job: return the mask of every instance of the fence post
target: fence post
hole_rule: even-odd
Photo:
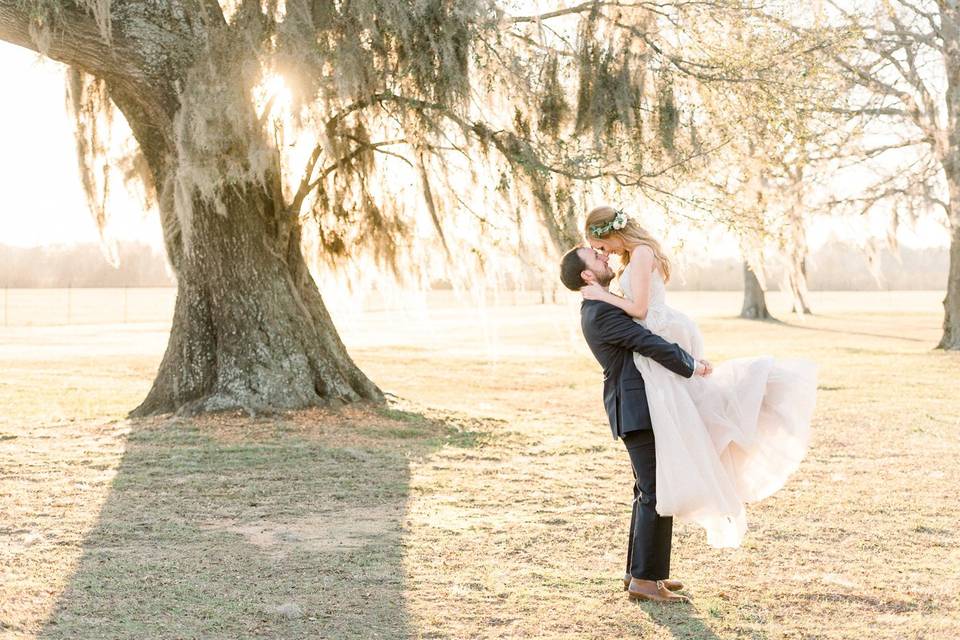
[[[68,325],[72,323],[72,282],[68,282],[67,293],[67,323]]]
[[[125,325],[128,321],[128,286],[124,286],[123,291],[123,322]]]
[[[7,283],[4,288],[4,327],[8,326],[8,306],[9,308],[8,299],[8,293],[9,287]]]

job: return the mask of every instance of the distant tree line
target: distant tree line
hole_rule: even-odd
[[[874,266],[863,251],[842,242],[830,242],[810,253],[806,261],[806,279],[810,290],[941,290],[949,268],[950,257],[948,248],[915,249],[901,246],[896,254],[889,249],[879,250]],[[718,260],[692,260],[678,269],[678,278],[671,282],[670,288],[676,290],[737,290],[743,288],[743,270],[741,261],[735,258]],[[770,290],[782,290],[786,275],[781,265],[772,264],[765,269]]]
[[[161,251],[145,243],[121,243],[117,248],[118,265],[114,267],[105,257],[99,246],[94,243],[84,244],[37,247],[19,247],[0,244],[0,287],[21,288],[73,287],[167,287],[176,285],[165,258]]]

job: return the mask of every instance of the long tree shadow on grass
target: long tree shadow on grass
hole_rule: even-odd
[[[822,333],[830,333],[896,340],[926,344],[930,342],[928,339],[905,336],[886,333],[881,333],[824,327],[814,327],[794,322],[788,322],[784,321],[779,323],[789,328]],[[839,320],[847,320],[847,318],[820,314],[816,316],[818,319]]]
[[[402,551],[402,532],[410,477],[409,460],[446,443],[471,447],[477,434],[438,420],[400,411],[354,408],[336,412],[313,411],[259,422],[221,416],[202,420],[161,419],[132,422],[124,456],[96,525],[85,540],[82,556],[40,638],[404,638],[412,634],[404,615]]]

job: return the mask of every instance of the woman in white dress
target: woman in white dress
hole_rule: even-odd
[[[734,359],[715,366],[712,376],[684,378],[635,353],[635,363],[644,379],[651,419],[655,434],[657,513],[700,524],[706,531],[708,544],[717,547],[739,547],[747,527],[744,503],[756,502],[776,492],[798,467],[807,450],[816,394],[816,365],[805,360],[779,360],[768,356]],[[590,211],[585,225],[592,248],[621,256],[624,267],[618,276],[623,298],[593,284],[582,289],[583,297],[616,305],[654,333],[681,346],[698,360],[704,359],[703,341],[697,325],[686,315],[666,304],[665,284],[670,278],[670,264],[657,241],[625,213],[606,206]]]

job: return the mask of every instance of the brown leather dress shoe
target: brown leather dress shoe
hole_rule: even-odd
[[[666,603],[688,603],[691,601],[687,597],[674,593],[665,587],[664,581],[654,581],[633,579],[628,588],[628,597],[632,600],[636,600]]]
[[[683,589],[683,586],[682,582],[675,580],[665,579],[661,581],[668,590],[673,591],[678,591]],[[632,577],[630,574],[625,574],[623,581],[624,583],[624,591],[628,590]]]

